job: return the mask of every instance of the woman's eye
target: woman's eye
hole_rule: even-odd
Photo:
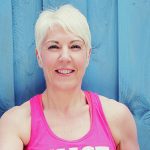
[[[73,45],[72,44],[71,49],[81,49],[81,46],[77,45]]]
[[[56,45],[52,45],[47,48],[49,49],[58,49],[60,48]]]

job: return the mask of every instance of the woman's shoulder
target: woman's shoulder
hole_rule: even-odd
[[[2,115],[1,120],[8,120],[12,121],[19,122],[19,119],[24,119],[29,116],[30,110],[30,105],[28,100],[27,102],[26,102],[19,106],[15,106],[8,110]]]
[[[99,95],[99,97],[101,101],[104,112],[106,116],[111,117],[111,119],[114,119],[114,121],[123,121],[124,117],[129,117],[127,116],[132,114],[131,113],[127,106],[124,104],[117,101],[113,99],[110,99],[106,97],[102,96]]]
[[[131,131],[129,131],[129,126],[135,128],[135,124],[134,119],[130,111],[126,105],[115,100],[111,99],[108,98],[103,96],[99,96],[99,97],[101,101],[104,113],[109,126],[116,143],[119,144],[121,139],[123,138],[121,137]]]
[[[16,136],[20,137],[24,144],[25,143],[27,142],[27,136],[28,138],[30,131],[29,133],[30,127],[30,102],[28,101],[19,106],[16,106],[10,109],[4,113],[0,119],[0,126],[1,130],[2,130],[6,133],[12,134],[16,134]]]
[[[35,98],[39,95],[41,94],[38,94],[34,96],[30,99],[25,102],[19,106],[15,106],[9,109],[2,115],[1,120],[6,120],[13,121],[17,123],[17,122],[21,122],[19,121],[21,120],[29,119],[30,118],[30,114],[31,110],[30,101]]]
[[[97,95],[99,94],[90,91],[90,93],[96,94],[99,98],[100,102],[102,106],[102,108],[106,117],[112,121],[114,120],[117,121],[116,119],[117,119],[121,120],[123,116],[125,116],[131,114],[127,106],[124,104],[113,99],[108,98],[102,95]]]

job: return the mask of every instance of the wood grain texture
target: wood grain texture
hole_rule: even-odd
[[[14,75],[13,68],[14,70],[13,61],[13,43],[12,24],[12,15],[11,0],[6,1],[4,0],[1,1],[0,16],[0,116],[8,109],[13,106],[15,105],[14,88]]]
[[[119,35],[119,73],[119,98],[121,102],[126,104],[134,115],[135,119],[136,119],[141,150],[149,150],[150,146],[148,140],[150,137],[150,58],[149,60],[150,52],[150,32],[149,28],[150,24],[150,19],[147,14],[150,14],[150,1],[139,1],[141,0],[136,1],[132,0],[133,1],[122,0],[124,1],[119,1],[118,5],[119,11],[118,9]]]

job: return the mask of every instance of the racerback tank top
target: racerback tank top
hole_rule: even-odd
[[[109,127],[104,114],[102,107],[101,102],[97,94],[92,92],[86,91],[84,91],[88,105],[89,105],[91,120],[91,125],[89,131],[84,136],[79,139],[75,140],[65,140],[57,136],[50,128],[47,123],[43,112],[42,101],[42,95],[37,95],[32,98],[31,98],[30,102],[31,110],[31,131],[30,140],[28,144],[25,148],[25,150],[116,150],[116,146]]]

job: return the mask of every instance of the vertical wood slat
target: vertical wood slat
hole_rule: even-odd
[[[14,45],[14,69],[15,75],[14,73],[15,93],[15,99],[16,105],[20,105],[22,103],[27,100],[38,92],[42,91],[44,85],[41,71],[38,66],[35,53],[34,29],[36,19],[41,11],[42,11],[42,1],[40,0],[36,1],[38,0],[27,1],[29,0],[23,1],[13,0],[12,6],[13,10],[13,29],[14,41],[13,39]]]
[[[15,105],[14,96],[14,85],[13,60],[13,44],[12,25],[12,13],[11,0],[6,0],[8,1],[2,0],[1,0],[0,13],[0,116],[8,109],[11,107],[13,107]]]
[[[150,46],[150,29],[149,31],[150,23],[150,18],[148,14],[150,14],[150,1],[139,1],[141,0],[133,1],[127,0],[118,1],[118,9],[119,9],[118,13],[119,17],[118,16],[119,34],[119,97],[120,101],[126,104],[129,108],[133,114],[136,120],[137,124],[139,140],[141,150],[149,150],[149,144],[148,139],[150,139],[150,58],[149,60],[150,52],[149,48]]]

